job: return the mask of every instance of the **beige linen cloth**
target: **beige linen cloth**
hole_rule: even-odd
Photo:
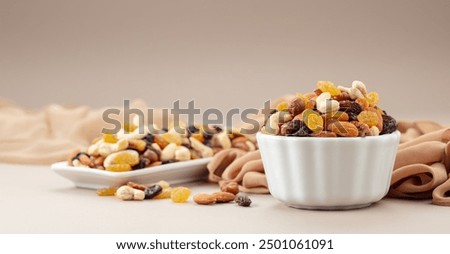
[[[30,164],[50,164],[59,161],[66,160],[67,156],[75,149],[82,148],[86,148],[94,138],[100,136],[102,128],[112,128],[113,126],[106,125],[102,118],[102,113],[109,108],[97,109],[93,109],[86,106],[65,106],[54,104],[49,105],[39,110],[31,110],[16,106],[12,103],[5,100],[0,100],[0,162],[7,163]],[[141,100],[135,100],[130,103],[130,108],[139,109],[143,112],[146,118],[148,106]],[[117,107],[113,107],[120,110],[121,114],[117,115],[111,115],[108,117],[122,122],[123,118],[123,108]],[[160,111],[154,112],[154,122],[160,125],[161,121]]]
[[[5,163],[32,164],[48,164],[66,159],[70,152],[77,148],[87,147],[93,139],[101,134],[102,128],[106,127],[102,115],[105,109],[94,109],[84,106],[64,106],[53,104],[39,110],[24,109],[4,100],[0,100],[0,162]],[[398,198],[419,199],[425,199],[432,198],[433,204],[450,206],[450,129],[430,121],[422,121],[410,122],[400,121],[399,126],[402,135],[393,172],[389,196]],[[218,152],[208,165],[210,181],[222,184],[232,181],[239,183],[241,191],[252,193],[269,193],[263,165],[258,151],[247,153],[241,150],[233,148]],[[145,113],[149,107],[142,101],[138,100],[131,103],[131,108],[139,108]],[[161,125],[161,118],[156,112],[155,123]],[[122,115],[118,115],[116,119],[121,121]]]

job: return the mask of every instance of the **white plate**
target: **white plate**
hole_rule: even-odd
[[[91,168],[75,167],[67,165],[67,162],[60,162],[52,164],[51,167],[54,171],[56,173],[72,181],[77,187],[95,189],[103,188],[113,186],[119,186],[129,181],[131,181],[143,184],[149,184],[164,180],[172,184],[176,184],[195,181],[204,179],[207,177],[208,173],[206,166],[211,159],[212,158],[205,158],[187,161],[171,163],[153,167],[125,172],[113,172]]]

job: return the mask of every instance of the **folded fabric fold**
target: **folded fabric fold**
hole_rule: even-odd
[[[240,191],[252,193],[269,193],[268,187],[261,158],[259,151],[246,152],[240,149],[234,148],[223,150],[216,154],[207,166],[209,173],[209,180],[213,182],[217,182],[221,185],[230,182],[235,182],[239,184]]]

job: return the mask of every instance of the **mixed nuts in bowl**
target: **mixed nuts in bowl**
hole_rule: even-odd
[[[276,111],[271,114],[257,136],[258,143],[265,170],[270,192],[276,198],[290,206],[311,209],[347,209],[365,207],[383,198],[388,191],[393,166],[400,137],[395,120],[378,106],[378,94],[374,92],[369,93],[362,82],[355,80],[350,88],[336,86],[327,80],[317,83],[317,89],[312,93],[303,95],[299,94],[292,100],[278,104]]]

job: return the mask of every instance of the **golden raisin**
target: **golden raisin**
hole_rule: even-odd
[[[99,196],[114,196],[117,189],[117,187],[110,187],[106,188],[102,188],[97,190],[96,193]]]
[[[182,144],[182,140],[181,140],[180,136],[175,135],[171,133],[168,132],[161,135],[161,137],[168,143],[174,143],[178,146]]]
[[[153,198],[156,199],[166,199],[171,198],[172,190],[174,190],[170,187],[166,187],[168,188],[163,188],[162,192],[161,192],[157,195]]]
[[[129,133],[132,132],[137,129],[137,125],[136,127],[134,124],[127,122],[125,124],[124,122],[123,128],[125,132],[125,133]]]
[[[378,122],[379,122],[378,118],[377,113],[370,111],[364,110],[366,111],[362,111],[357,117],[357,118],[359,122],[367,124],[369,127],[376,126],[377,126]]]
[[[376,106],[379,101],[379,96],[377,92],[371,92],[367,94],[366,98],[370,107],[372,107]]]
[[[337,96],[341,94],[341,92],[332,82],[328,81],[320,81],[318,82],[317,83],[317,87],[323,92],[329,92],[331,96]]]
[[[288,110],[288,106],[287,102],[284,101],[280,103],[276,106],[276,109],[279,111],[286,111]]]
[[[183,203],[187,201],[192,191],[188,188],[184,187],[177,187],[172,189],[171,198],[173,202],[178,203]]]
[[[369,103],[367,99],[363,98],[357,98],[356,101],[363,109],[367,109],[369,107]]]
[[[107,171],[117,172],[121,172],[130,171],[131,169],[131,168],[130,164],[113,164],[107,167],[106,168]]]
[[[318,113],[313,110],[309,109],[306,109],[303,113],[303,121],[310,130],[314,132],[318,132],[322,130],[323,128],[323,118]]]
[[[117,137],[113,134],[108,133],[104,133],[103,136],[103,138],[104,142],[109,143],[116,143],[118,141]]]

